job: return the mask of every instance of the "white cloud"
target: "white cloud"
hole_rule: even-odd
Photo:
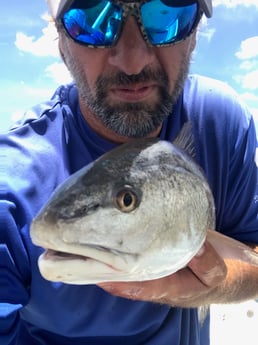
[[[213,0],[213,6],[215,7],[221,5],[225,6],[229,8],[235,7],[238,6],[244,6],[248,7],[250,6],[254,6],[258,7],[258,1],[256,0]]]
[[[253,59],[254,60],[247,60],[243,61],[240,65],[240,69],[247,71],[258,69],[258,58],[257,60]]]
[[[48,22],[48,25],[42,29],[42,36],[38,38],[34,36],[29,36],[21,32],[17,32],[16,37],[15,45],[20,51],[30,53],[36,56],[50,56],[57,57],[59,56],[57,36],[57,33],[53,22]]]
[[[0,132],[7,129],[11,123],[18,120],[23,117],[24,111],[31,108],[33,105],[49,99],[53,94],[57,86],[49,81],[45,83],[38,83],[30,84],[23,81],[1,80],[0,83],[1,93],[2,99],[7,101],[2,102],[1,107],[1,125]],[[10,94],[14,95],[12,96],[12,103],[7,100],[10,99]]]
[[[256,102],[258,106],[258,94],[257,97],[254,93],[248,92],[244,92],[241,96],[245,101],[249,103],[250,102],[256,103],[254,102]]]
[[[60,62],[60,63],[57,62],[50,65],[45,69],[46,75],[52,79],[56,84],[65,84],[71,82],[72,80],[71,76],[64,63]]]
[[[24,111],[20,110],[16,110],[11,114],[10,119],[10,123],[14,123],[20,121],[24,116]]]
[[[258,90],[258,70],[254,70],[256,71],[252,71],[249,73],[245,74],[242,78],[242,87],[245,89],[254,90]]]
[[[45,14],[41,17],[48,23],[42,30],[42,35],[37,38],[34,36],[29,36],[21,32],[16,32],[16,39],[15,44],[18,49],[22,52],[29,53],[37,57],[49,57],[60,58],[58,47],[58,35],[54,24]],[[58,61],[46,67],[45,70],[46,77],[50,78],[54,84],[58,85],[66,83],[71,82],[72,78],[69,72],[63,63],[58,58]]]
[[[251,111],[253,115],[256,119],[257,121],[258,119],[258,108],[251,108]]]
[[[198,36],[205,38],[208,42],[210,42],[216,32],[216,29],[214,27],[210,27],[208,21],[206,17],[203,17],[201,22],[199,26],[198,27]]]
[[[243,41],[242,41],[240,49],[236,54],[236,56],[240,59],[251,59],[257,57],[258,59],[258,36],[253,36],[255,37],[251,37]]]
[[[253,70],[248,73],[242,74],[238,74],[232,77],[238,84],[240,84],[242,89],[251,91],[258,90],[258,70]]]
[[[37,57],[50,57],[59,58],[58,61],[50,65],[45,68],[45,73],[46,77],[51,79],[55,86],[56,85],[63,84],[71,82],[72,80],[71,76],[65,65],[60,61],[60,56],[58,48],[58,35],[54,24],[46,14],[41,17],[48,23],[42,30],[42,34],[40,37],[30,36],[22,32],[17,32],[15,44],[19,51],[29,53]],[[27,90],[27,94],[31,94],[32,90]],[[18,115],[15,113],[15,117]]]
[[[250,90],[258,90],[258,36],[253,36],[241,42],[240,50],[235,54],[238,59],[242,61],[240,65],[240,70],[244,71],[243,75],[238,74],[234,79],[240,84],[243,89]]]

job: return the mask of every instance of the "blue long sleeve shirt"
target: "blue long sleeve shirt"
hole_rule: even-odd
[[[0,345],[36,345],[97,344],[196,345],[209,345],[209,319],[200,327],[196,309],[183,309],[148,302],[132,301],[110,295],[94,285],[83,285],[79,286],[50,282],[43,279],[38,270],[37,260],[43,249],[32,244],[29,231],[31,221],[51,195],[55,188],[71,174],[117,145],[98,136],[86,123],[79,109],[77,88],[74,84],[59,87],[50,101],[39,105],[27,112],[24,120],[5,135],[0,136]],[[235,93],[227,86],[220,82],[203,77],[189,76],[185,83],[183,91],[171,114],[163,124],[160,134],[161,139],[173,141],[186,121],[192,120],[196,151],[196,160],[204,170],[214,195],[216,210],[216,230],[241,241],[258,243],[258,222],[257,217],[258,203],[256,194],[257,184],[257,168],[255,162],[256,138],[254,123],[248,111],[239,101]]]

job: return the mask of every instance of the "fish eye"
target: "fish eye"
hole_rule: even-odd
[[[122,189],[124,190],[120,190],[116,195],[114,199],[115,204],[118,209],[123,212],[128,213],[134,210],[138,205],[138,198],[135,192],[129,189]]]

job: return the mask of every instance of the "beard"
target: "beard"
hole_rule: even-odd
[[[165,119],[171,114],[173,107],[177,100],[182,90],[186,78],[188,74],[190,60],[190,56],[185,56],[181,64],[177,78],[174,82],[174,86],[170,95],[169,90],[169,79],[164,70],[160,69],[155,70],[145,67],[138,75],[128,75],[122,72],[110,75],[101,76],[97,79],[93,93],[90,87],[82,65],[74,57],[69,54],[69,48],[64,52],[60,52],[63,59],[71,74],[77,86],[81,101],[106,128],[121,136],[131,138],[142,138],[148,136],[160,127]],[[108,92],[111,87],[121,87],[126,88],[139,83],[154,82],[158,89],[158,94],[155,102],[122,102],[113,104],[109,101]]]

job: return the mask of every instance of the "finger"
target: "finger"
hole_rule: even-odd
[[[169,304],[173,303],[172,301],[178,300],[178,295],[183,295],[188,297],[189,293],[188,289],[183,289],[186,280],[189,284],[185,286],[193,286],[197,280],[190,270],[186,267],[185,269],[166,277],[161,278],[153,280],[138,282],[116,282],[102,283],[98,285],[111,294],[125,298],[136,300],[149,301]],[[197,284],[202,285],[198,280]],[[198,285],[198,290],[200,287]],[[195,281],[194,283],[191,281]]]
[[[224,261],[209,242],[206,242],[203,247],[201,252],[194,257],[189,263],[188,266],[195,275],[202,283],[208,287],[214,287],[216,286],[225,279],[227,273],[227,269],[226,265]]]
[[[147,300],[151,298],[146,293],[146,289],[145,282],[110,282],[106,283],[101,283],[97,285],[113,295],[125,298],[136,300]]]
[[[99,286],[108,292],[114,295],[125,298],[136,300],[149,301],[177,306],[196,306],[191,304],[191,299],[196,302],[203,293],[206,293],[209,288],[199,279],[195,275],[190,268],[187,267],[171,275],[162,278],[149,281],[137,282],[112,282],[99,284]]]
[[[208,292],[210,288],[217,286],[224,278],[226,274],[226,267],[223,261],[214,249],[209,243],[206,243],[202,249],[194,259],[193,258],[187,267],[171,275],[158,279],[149,281],[137,282],[111,282],[98,284],[99,286],[108,292],[114,295],[135,300],[139,300],[170,304],[176,306],[194,306],[201,303],[202,294]]]
[[[253,250],[249,246],[234,239],[221,234],[216,231],[209,230],[207,235],[207,239],[223,259],[230,259],[235,260],[242,261],[247,263],[258,267],[258,253],[254,251],[255,247],[253,243]]]

